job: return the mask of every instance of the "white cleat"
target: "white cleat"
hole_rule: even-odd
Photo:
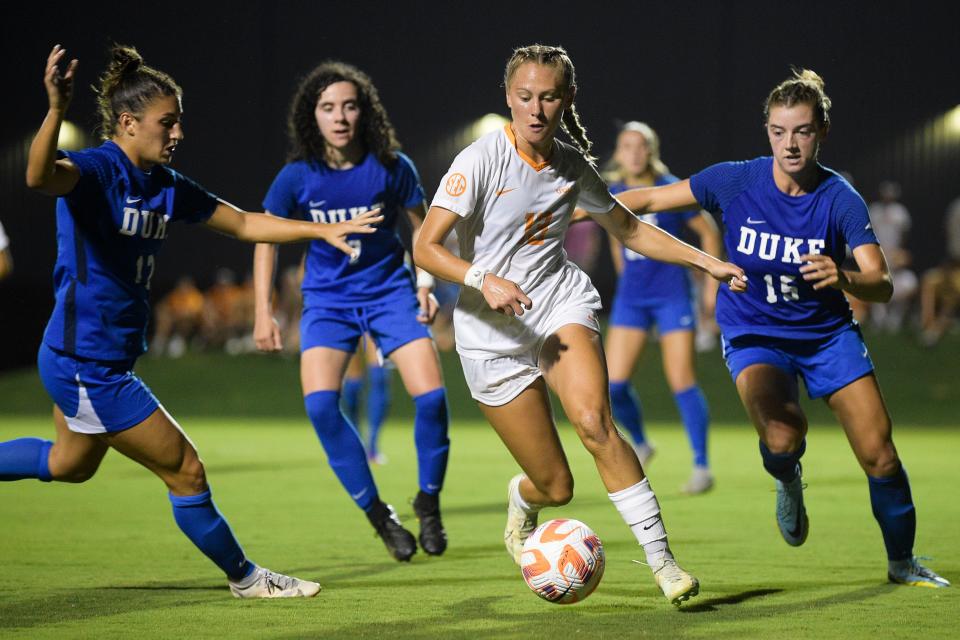
[[[261,567],[257,567],[253,575],[243,581],[251,580],[246,586],[242,586],[238,583],[230,582],[230,589],[233,595],[238,598],[272,598],[313,597],[319,593],[321,586],[317,583],[288,576],[270,571]]]
[[[667,599],[673,604],[678,606],[683,602],[699,594],[699,581],[692,575],[681,568],[673,558],[664,558],[659,565],[652,567],[656,582]]]
[[[511,479],[508,486],[507,520],[504,532],[504,540],[507,552],[513,558],[517,565],[521,564],[523,546],[526,540],[537,527],[538,517],[538,512],[527,513],[514,504],[513,494],[519,495],[519,484],[525,474],[519,474]]]
[[[928,568],[919,563],[917,556],[906,560],[898,561],[890,561],[888,565],[888,578],[890,582],[912,586],[932,588],[943,588],[951,586],[951,583]]]
[[[690,478],[681,488],[682,493],[688,495],[696,495],[704,493],[713,488],[715,483],[713,474],[707,467],[695,466],[692,474]]]
[[[646,442],[638,444],[634,444],[633,447],[636,453],[638,459],[642,467],[646,469],[656,450]]]

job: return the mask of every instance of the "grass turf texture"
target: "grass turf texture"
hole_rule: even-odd
[[[718,488],[706,496],[682,497],[676,490],[689,473],[689,456],[682,428],[672,421],[653,422],[648,430],[659,451],[649,469],[678,558],[702,580],[702,594],[677,611],[660,596],[647,568],[630,562],[644,556],[608,500],[592,463],[567,424],[560,429],[577,481],[576,496],[569,506],[545,511],[543,516],[580,518],[597,531],[607,551],[607,571],[598,589],[585,603],[564,607],[543,602],[527,589],[501,544],[506,482],[517,468],[490,428],[472,418],[476,411],[462,395],[460,372],[446,359],[451,398],[453,450],[442,504],[451,547],[441,559],[418,554],[410,565],[395,563],[335,479],[306,420],[298,417],[215,417],[207,397],[220,398],[221,413],[286,416],[299,411],[294,364],[254,358],[193,357],[183,362],[144,361],[138,370],[185,427],[203,455],[215,497],[251,558],[270,568],[321,582],[325,590],[313,600],[249,602],[232,599],[218,570],[198,553],[174,525],[163,486],[151,474],[112,451],[94,480],[79,486],[35,482],[0,483],[0,558],[6,578],[0,586],[0,637],[396,637],[691,637],[950,637],[960,622],[960,590],[932,590],[887,585],[882,541],[870,511],[867,485],[839,429],[808,401],[814,421],[804,462],[811,535],[803,548],[788,548],[775,529],[773,481],[762,471],[752,430],[742,418],[715,425],[710,441]],[[956,552],[960,506],[955,495],[960,432],[935,410],[932,425],[921,419],[934,402],[927,396],[895,402],[887,392],[896,423],[895,438],[911,478],[919,516],[917,552],[937,558],[928,564],[957,584],[960,570]],[[0,377],[0,441],[26,435],[52,437],[52,427],[35,372]],[[391,462],[374,470],[383,495],[416,531],[408,499],[414,496],[416,475],[410,420],[396,419],[386,426],[382,445]],[[954,358],[957,350],[916,353],[904,344],[874,351],[884,387],[917,387],[944,375],[929,364],[937,358]],[[701,366],[715,415],[729,416],[736,408],[730,379],[715,379],[716,365],[709,356]],[[648,416],[669,415],[669,396],[657,392],[656,361],[651,353],[642,380]],[[6,407],[27,406],[23,398],[38,397],[31,414]],[[925,353],[928,367],[902,367]],[[399,417],[408,411],[395,380]],[[947,380],[941,398],[956,394],[956,382]]]

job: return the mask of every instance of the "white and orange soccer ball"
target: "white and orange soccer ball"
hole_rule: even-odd
[[[601,542],[597,535],[584,523],[571,519],[554,519],[540,525],[524,543],[521,559],[522,574],[528,586],[543,599],[558,604],[571,604],[583,600],[593,592],[599,583],[604,572],[605,556]]]

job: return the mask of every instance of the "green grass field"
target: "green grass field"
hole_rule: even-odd
[[[586,521],[602,538],[607,554],[607,571],[597,591],[584,603],[563,607],[546,603],[530,592],[501,544],[506,484],[517,468],[496,437],[462,396],[460,372],[447,360],[451,391],[453,445],[443,506],[451,547],[441,559],[418,554],[410,564],[395,563],[336,481],[306,420],[299,417],[294,364],[251,358],[226,362],[219,357],[197,357],[181,362],[145,361],[139,370],[177,416],[202,453],[216,500],[252,559],[270,568],[319,581],[325,589],[313,600],[249,602],[232,599],[218,570],[197,552],[175,526],[162,483],[133,463],[111,452],[94,480],[78,486],[24,482],[0,483],[0,510],[5,528],[0,540],[0,637],[47,638],[122,637],[232,638],[376,637],[597,638],[649,637],[666,638],[917,638],[952,637],[960,623],[960,588],[934,591],[886,584],[883,545],[870,511],[867,485],[838,427],[822,419],[812,429],[804,467],[812,533],[803,548],[790,548],[780,539],[774,519],[773,483],[760,467],[753,431],[741,420],[726,420],[713,429],[710,440],[718,488],[707,496],[683,497],[676,491],[690,470],[683,429],[667,416],[649,425],[658,453],[648,471],[661,502],[675,554],[702,582],[701,595],[677,610],[661,597],[646,567],[631,562],[644,556],[610,503],[590,461],[568,424],[560,427],[577,482],[576,498],[566,507],[545,511],[542,518],[571,517]],[[960,502],[956,496],[960,431],[940,412],[927,424],[921,403],[904,408],[910,420],[899,420],[895,438],[911,477],[919,518],[916,552],[935,558],[928,564],[956,583],[960,578]],[[383,496],[411,522],[416,473],[408,410],[399,399],[395,419],[385,428],[383,446],[391,462],[374,470]],[[52,433],[43,396],[33,372],[0,376],[0,440]],[[246,385],[248,413],[225,401],[219,408],[236,416],[217,415],[189,391],[200,387],[213,397],[236,393],[243,376],[263,383]],[[727,395],[711,399],[721,416],[733,415],[730,380],[709,380]],[[933,373],[920,367],[903,376],[909,385]],[[911,357],[903,345],[890,349],[890,360]],[[39,397],[31,415],[23,398]],[[652,419],[663,399],[650,398]],[[901,373],[893,362],[885,382]]]

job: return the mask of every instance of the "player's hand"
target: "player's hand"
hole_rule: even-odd
[[[830,287],[842,290],[849,281],[830,256],[821,254],[806,254],[799,257],[803,263],[799,270],[804,280],[813,284],[812,289],[818,290]]]
[[[342,251],[353,258],[358,257],[359,249],[346,241],[347,236],[353,234],[370,234],[376,231],[375,225],[379,224],[384,218],[379,209],[375,209],[359,215],[348,221],[337,223],[317,225],[318,238],[323,240]]]
[[[487,273],[484,277],[481,292],[490,307],[508,316],[522,316],[526,310],[531,310],[533,305],[531,300],[515,282],[499,277],[491,273]]]
[[[430,288],[426,287],[419,287],[417,290],[417,297],[419,305],[419,312],[416,319],[423,324],[432,324],[436,317],[439,307],[437,299]]]
[[[717,260],[713,260],[708,267],[708,273],[716,280],[720,282],[726,282],[734,293],[741,293],[747,290],[747,277],[745,273],[741,268],[734,264]]]
[[[59,64],[67,51],[58,44],[53,47],[48,57],[44,77],[44,83],[48,96],[50,109],[62,113],[66,111],[72,98],[73,90],[73,82],[76,69],[78,65],[78,60],[73,58],[68,65],[65,73],[61,74]]]
[[[279,325],[275,318],[269,315],[261,316],[256,319],[253,334],[255,344],[258,350],[264,352],[278,352],[282,350],[283,346]]]

